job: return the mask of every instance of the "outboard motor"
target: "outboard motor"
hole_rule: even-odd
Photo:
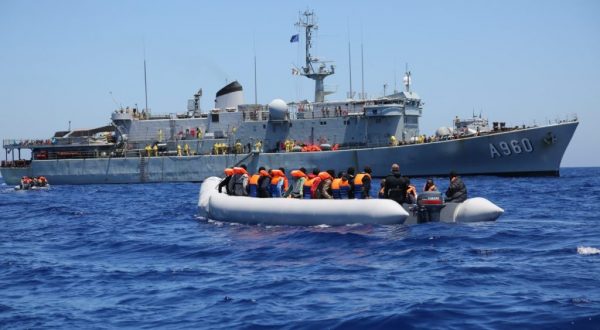
[[[421,223],[435,221],[440,221],[440,213],[441,209],[445,206],[441,193],[437,191],[433,191],[431,192],[423,192],[418,195],[417,200],[417,207],[416,207],[418,223]]]

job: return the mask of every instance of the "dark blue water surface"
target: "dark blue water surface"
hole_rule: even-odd
[[[433,223],[411,226],[273,227],[221,224],[197,218],[198,184],[170,184],[55,186],[49,191],[16,192],[0,182],[0,328],[26,328],[279,328],[510,329],[600,329],[600,168],[564,168],[560,178],[503,178],[482,176],[464,178],[471,197],[482,195],[506,210],[497,222],[468,225]],[[439,188],[447,188],[446,178],[437,178]],[[413,179],[420,188],[424,179]]]

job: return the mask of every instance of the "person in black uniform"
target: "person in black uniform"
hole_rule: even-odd
[[[398,164],[393,164],[391,168],[391,174],[385,178],[384,193],[384,198],[392,199],[401,205],[407,202],[406,198],[407,196],[407,190],[410,184],[410,180],[406,177],[401,175],[400,168]]]
[[[445,202],[453,202],[457,203],[464,202],[467,198],[467,191],[466,187],[461,179],[456,172],[452,171],[449,175],[450,180],[450,184],[446,192],[446,197]]]
[[[364,167],[364,173],[367,175],[364,175],[361,181],[362,181],[362,194],[364,199],[369,199],[371,198],[370,194],[371,188],[371,183],[372,181],[371,176],[372,170],[369,165]]]
[[[348,191],[348,199],[354,199],[355,197],[355,186],[354,182],[355,176],[355,169],[354,167],[350,167],[347,169],[346,176],[347,180],[350,186],[350,188]]]

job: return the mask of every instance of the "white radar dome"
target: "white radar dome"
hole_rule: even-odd
[[[269,119],[272,120],[285,120],[287,116],[288,112],[288,108],[287,104],[284,100],[280,99],[275,99],[269,103]]]
[[[452,129],[451,129],[447,127],[441,127],[436,130],[436,136],[439,137],[448,136],[452,134]]]

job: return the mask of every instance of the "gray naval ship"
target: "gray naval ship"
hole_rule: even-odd
[[[288,103],[278,98],[266,105],[244,103],[242,86],[236,81],[228,84],[216,93],[215,107],[206,113],[200,109],[201,88],[188,103],[187,112],[154,115],[149,109],[123,108],[113,111],[110,124],[93,129],[60,131],[48,140],[4,140],[5,158],[0,169],[6,184],[17,185],[23,176],[45,176],[51,184],[143,183],[150,182],[199,182],[210,176],[222,176],[224,168],[247,164],[249,172],[256,172],[258,167],[294,169],[298,167],[343,170],[351,166],[360,171],[365,166],[371,166],[373,176],[380,177],[387,175],[392,163],[400,164],[403,174],[410,176],[442,176],[453,170],[463,175],[558,176],[561,160],[578,124],[577,118],[540,126],[508,127],[504,122],[495,122],[490,126],[487,120],[480,116],[464,119],[454,118],[454,127],[441,127],[432,135],[424,135],[419,129],[419,120],[423,112],[423,101],[411,88],[411,72],[406,72],[403,91],[381,97],[325,101],[324,78],[335,73],[333,68],[311,55],[312,33],[317,27],[314,13],[308,11],[301,14],[298,24],[303,30],[306,44],[305,65],[294,72],[315,81],[315,102],[301,101]],[[31,159],[21,159],[21,149],[30,149]]]

